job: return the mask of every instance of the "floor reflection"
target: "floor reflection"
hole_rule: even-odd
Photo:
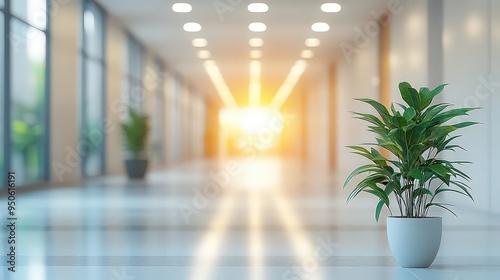
[[[279,279],[467,279],[460,276],[478,273],[484,279],[500,279],[500,219],[471,211],[463,213],[459,221],[445,216],[444,223],[443,243],[435,265],[428,270],[410,270],[398,268],[387,245],[383,221],[378,225],[373,218],[373,201],[368,197],[362,197],[347,207],[336,175],[313,173],[299,162],[256,158],[227,161],[198,162],[165,171],[151,173],[147,180],[130,182],[121,177],[109,177],[90,180],[80,187],[54,189],[19,195],[18,264],[18,270],[15,274],[7,272],[4,261],[0,275],[0,279],[44,280],[89,279],[119,280],[128,279],[248,279],[252,280]],[[228,184],[218,191],[214,189],[197,208],[192,200],[209,184]],[[191,207],[194,212],[185,220],[180,205]],[[227,176],[235,163],[241,171]],[[5,228],[1,233],[1,240],[6,240]]]

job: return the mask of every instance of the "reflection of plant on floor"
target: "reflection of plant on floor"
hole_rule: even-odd
[[[30,125],[22,121],[18,120],[14,120],[12,123],[12,140],[13,150],[21,155],[24,162],[24,164],[27,168],[28,176],[31,177],[36,177],[38,174],[39,153],[40,151],[38,147],[43,131],[41,125],[37,124]]]

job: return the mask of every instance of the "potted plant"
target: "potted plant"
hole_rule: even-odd
[[[148,164],[148,159],[146,151],[147,139],[149,131],[148,116],[137,113],[133,110],[129,109],[129,122],[122,124],[123,134],[124,132],[126,154],[125,163],[126,171],[130,179],[140,179],[144,178]]]
[[[418,91],[406,82],[401,82],[398,87],[405,104],[398,104],[398,110],[393,104],[388,108],[373,99],[356,99],[370,105],[378,112],[378,116],[364,113],[354,113],[357,118],[369,123],[368,130],[376,135],[376,143],[371,143],[361,146],[348,146],[354,153],[369,159],[370,163],[356,168],[347,178],[344,185],[345,188],[353,177],[361,176],[362,180],[357,183],[347,199],[347,203],[363,191],[376,196],[379,200],[375,210],[375,219],[379,220],[381,209],[385,206],[389,209],[390,215],[387,219],[387,231],[390,248],[398,263],[403,267],[429,267],[434,260],[440,247],[442,228],[442,217],[428,217],[429,209],[437,207],[447,210],[456,216],[447,204],[438,201],[441,194],[448,192],[453,192],[472,198],[468,184],[471,178],[457,167],[468,162],[462,161],[447,161],[442,156],[442,152],[464,149],[452,142],[460,136],[451,134],[462,128],[477,124],[473,122],[456,121],[458,117],[463,117],[476,108],[460,108],[450,109],[450,104],[442,103],[431,105],[434,98],[444,90],[445,85],[440,85],[433,90],[423,87]],[[388,154],[380,152],[377,148],[386,150]],[[390,206],[398,210],[395,214]],[[452,119],[455,124],[449,124]]]

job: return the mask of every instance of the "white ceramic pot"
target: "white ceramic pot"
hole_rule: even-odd
[[[391,217],[387,217],[387,232],[389,244],[392,252],[396,260],[401,267],[416,268],[425,268],[430,266],[434,260],[438,252],[440,246],[442,233],[442,217],[413,218]]]

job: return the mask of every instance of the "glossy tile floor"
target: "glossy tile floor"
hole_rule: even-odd
[[[18,195],[18,260],[16,273],[8,273],[4,256],[0,279],[45,280],[72,279],[101,280],[186,279],[200,280],[207,279],[400,279],[500,279],[500,217],[485,214],[473,209],[459,209],[460,220],[444,213],[443,241],[438,257],[430,269],[404,269],[398,267],[387,244],[384,220],[378,225],[373,218],[374,199],[363,197],[346,206],[345,199],[347,192],[341,190],[340,177],[322,175],[297,163],[272,159],[255,159],[218,162],[196,162],[162,172],[153,172],[145,182],[129,182],[122,177],[109,177],[90,180],[82,186],[41,191]],[[1,239],[2,256],[5,250],[7,234],[3,228]]]

